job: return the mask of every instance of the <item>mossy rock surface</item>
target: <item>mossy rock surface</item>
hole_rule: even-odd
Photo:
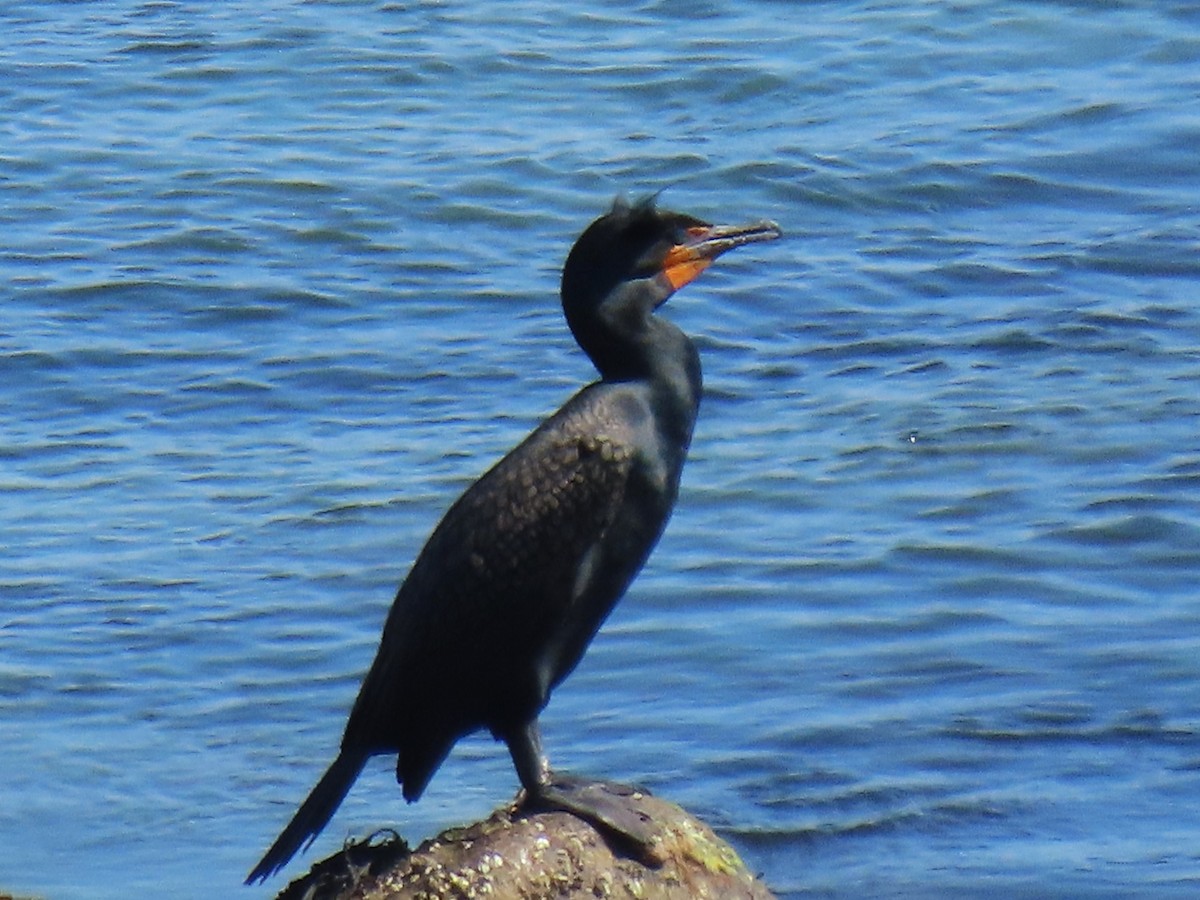
[[[279,900],[443,900],[451,898],[503,898],[507,900],[578,898],[625,900],[770,900],[774,895],[748,871],[734,850],[702,822],[675,805],[639,791],[627,801],[653,825],[654,839],[645,858],[635,858],[608,842],[593,826],[570,814],[559,812],[525,814],[512,807],[502,808],[487,819],[467,827],[448,830],[411,851],[396,835],[371,837],[314,866],[312,871],[279,894]]]

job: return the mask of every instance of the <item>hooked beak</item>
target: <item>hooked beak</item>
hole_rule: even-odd
[[[662,272],[674,291],[691,282],[719,256],[734,247],[753,242],[773,240],[781,236],[782,232],[777,224],[771,221],[764,220],[752,224],[737,226],[696,226],[686,230],[687,237],[685,241],[670,248],[663,261]]]

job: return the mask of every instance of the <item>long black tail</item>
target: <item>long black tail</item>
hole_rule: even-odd
[[[366,763],[367,755],[342,752],[337,757],[300,807],[292,819],[246,880],[246,884],[264,881],[284,867],[302,846],[307,849],[329,821]]]

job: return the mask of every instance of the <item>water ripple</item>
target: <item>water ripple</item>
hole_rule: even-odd
[[[451,498],[591,375],[557,310],[557,270],[574,234],[615,196],[665,191],[660,201],[718,221],[771,216],[788,236],[760,253],[731,254],[664,309],[698,340],[708,387],[677,511],[657,553],[545,716],[546,739],[560,765],[647,784],[715,820],[782,896],[1018,896],[1191,896],[1200,790],[1196,747],[1200,335],[1194,106],[1200,22],[1186,5],[806,5],[649,0],[624,9],[518,2],[511,5],[270,3],[187,10],[175,3],[9,4],[4,10],[3,282],[9,286],[0,317],[0,528],[7,546],[0,572],[0,761],[13,802],[0,815],[0,890],[57,897],[194,896],[197,853],[211,882],[234,885],[333,748],[397,582]],[[422,804],[397,812],[386,764],[353,793],[317,852],[390,820],[414,839],[479,815],[515,789],[504,752],[485,738],[457,750]]]

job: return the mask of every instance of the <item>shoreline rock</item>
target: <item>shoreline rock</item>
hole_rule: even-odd
[[[734,850],[707,825],[674,804],[637,791],[627,802],[651,823],[654,833],[648,859],[638,861],[610,844],[591,824],[564,812],[525,813],[513,805],[499,808],[489,818],[468,826],[449,829],[412,850],[394,832],[379,832],[314,865],[310,873],[284,888],[276,900],[433,900],[484,897],[524,900],[536,898],[636,898],[640,900],[774,900],[768,888],[747,869]]]

